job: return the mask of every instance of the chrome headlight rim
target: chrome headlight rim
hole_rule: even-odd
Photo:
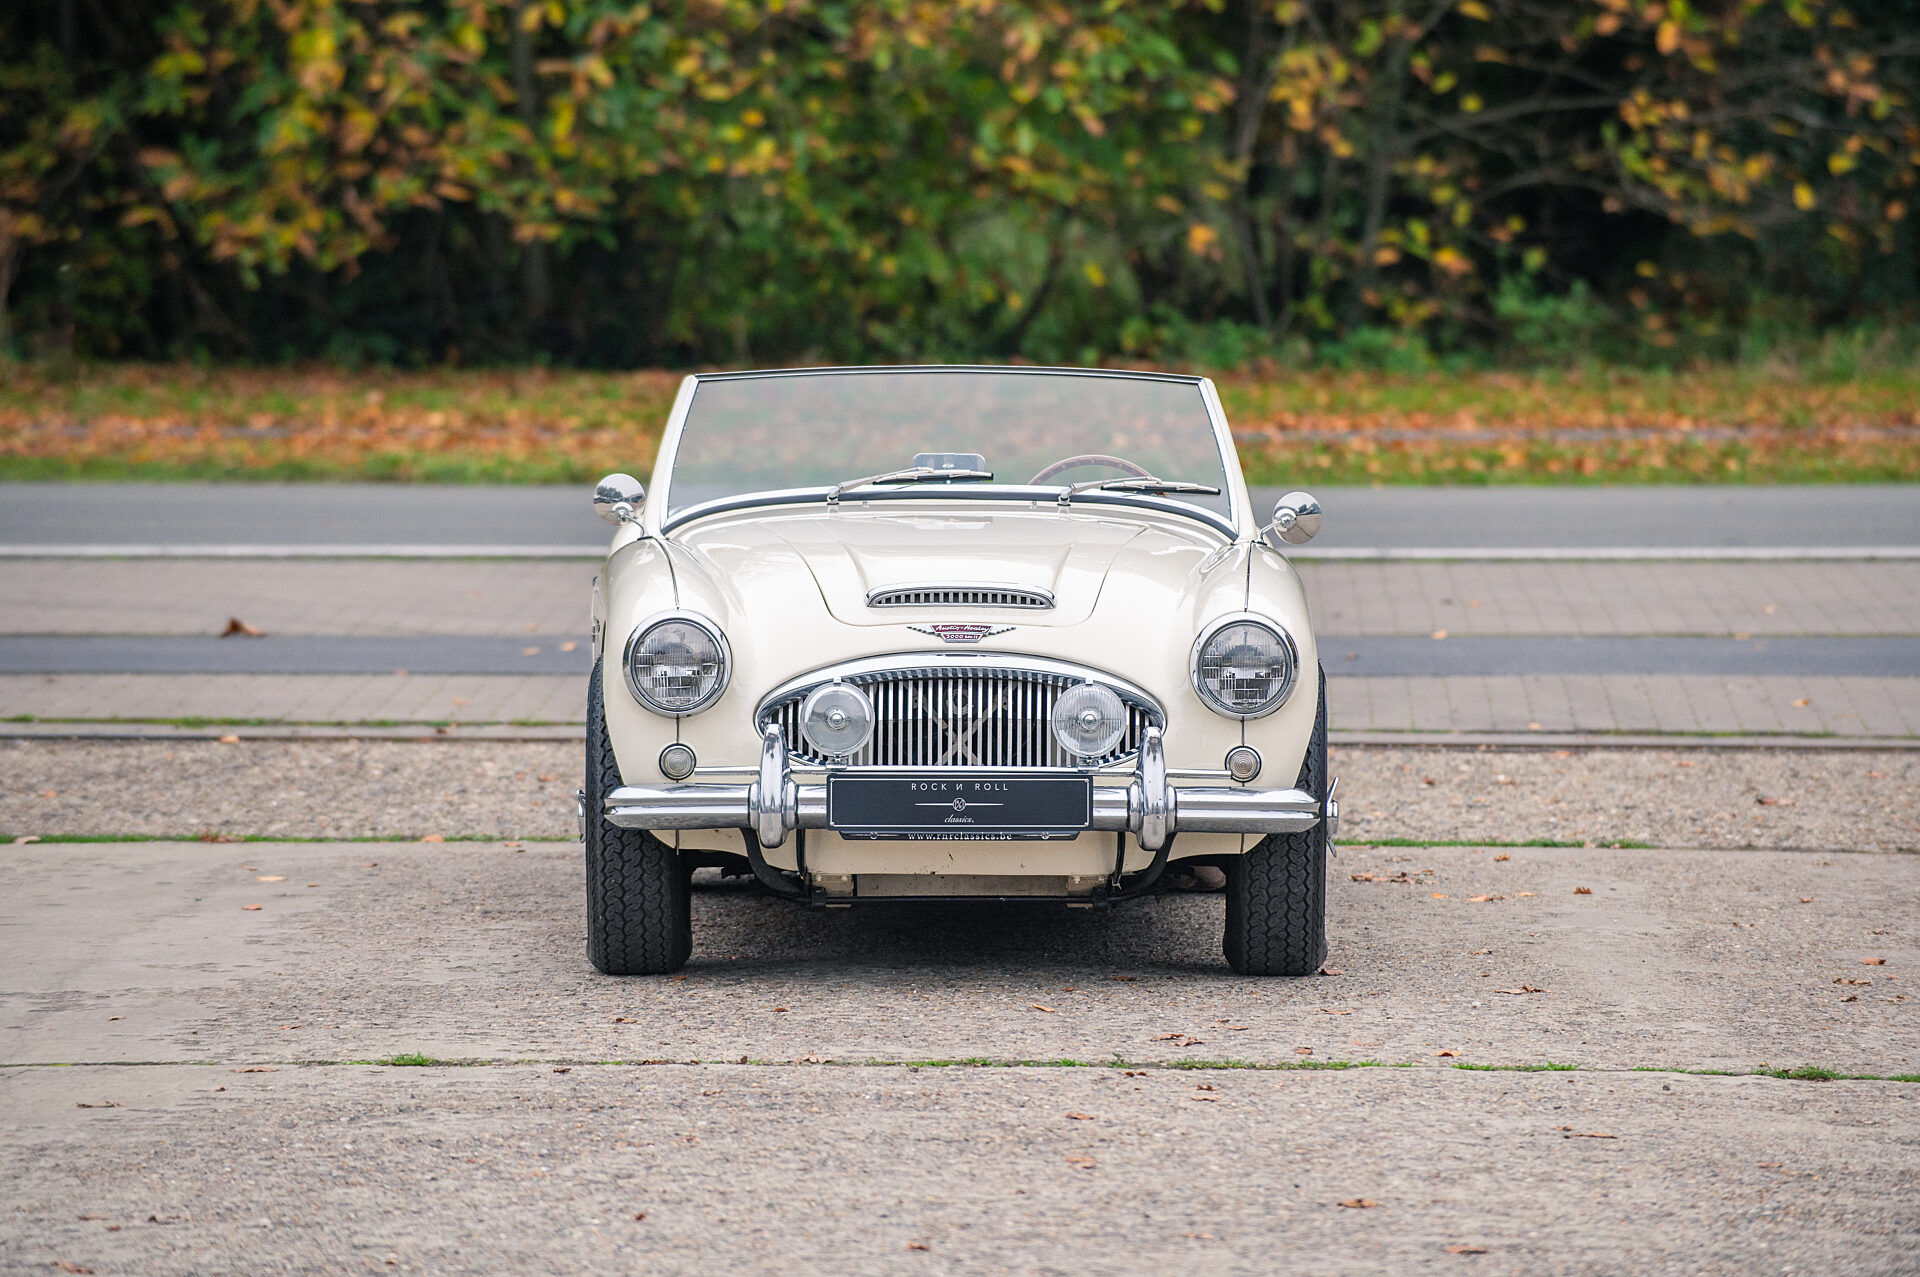
[[[1208,708],[1225,717],[1241,720],[1259,719],[1275,713],[1289,701],[1298,683],[1300,662],[1297,644],[1286,627],[1270,617],[1249,612],[1238,612],[1218,617],[1201,629],[1190,650],[1189,663],[1190,684],[1197,695]],[[1223,629],[1241,624],[1250,624],[1271,633],[1288,655],[1288,669],[1279,691],[1266,706],[1250,711],[1223,704],[1214,697],[1201,675],[1200,661],[1207,644]]]
[[[623,648],[622,667],[625,683],[631,695],[643,706],[660,715],[676,718],[690,717],[710,707],[723,695],[730,683],[732,668],[731,648],[724,633],[714,621],[700,614],[681,610],[669,610],[645,617],[630,633]],[[695,702],[681,707],[663,706],[646,693],[635,674],[633,660],[635,652],[645,636],[660,625],[669,622],[687,623],[704,632],[714,643],[719,655],[720,670],[712,688]]]

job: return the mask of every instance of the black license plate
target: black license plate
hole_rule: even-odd
[[[828,779],[828,823],[842,837],[977,840],[1069,838],[1084,832],[1091,820],[1091,784],[1085,777],[1025,777],[985,774],[959,775],[833,776]]]

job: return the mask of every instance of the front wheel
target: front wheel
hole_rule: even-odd
[[[683,967],[691,953],[690,885],[675,850],[648,832],[611,825],[602,817],[604,795],[622,784],[605,723],[601,665],[596,661],[588,693],[585,771],[585,856],[588,914],[588,957],[595,968],[608,975],[667,974]]]
[[[1298,833],[1270,835],[1246,853],[1228,860],[1224,954],[1233,971],[1250,975],[1306,976],[1318,971],[1327,953],[1325,920],[1327,831],[1324,823]],[[1318,797],[1324,813],[1328,785],[1326,685],[1323,669],[1319,677],[1319,708],[1296,786]]]

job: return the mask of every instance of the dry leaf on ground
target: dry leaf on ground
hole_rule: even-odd
[[[1345,1208],[1358,1209],[1375,1208],[1381,1206],[1379,1202],[1363,1197],[1358,1197],[1340,1201],[1338,1205]]]

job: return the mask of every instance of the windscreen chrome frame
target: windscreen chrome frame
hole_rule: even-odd
[[[829,485],[745,493],[704,502],[667,515],[672,505],[672,469],[698,387],[707,382],[791,377],[945,372],[1095,378],[1181,383],[1197,388],[1214,435],[1217,454],[1227,481],[1223,489],[1229,508],[1225,516],[1193,504],[1145,494],[1088,491],[1074,496],[1075,504],[1132,507],[1191,518],[1223,532],[1230,540],[1241,540],[1247,523],[1245,486],[1223,410],[1210,379],[1190,375],[1093,369],[978,365],[905,365],[833,367],[695,374],[684,377],[669,416],[650,483],[646,514],[652,531],[662,536],[692,521],[717,514],[774,505],[824,504]],[[857,489],[843,496],[842,503],[887,500],[994,500],[1033,503],[1058,501],[1059,485],[998,485],[979,483],[943,483]]]

